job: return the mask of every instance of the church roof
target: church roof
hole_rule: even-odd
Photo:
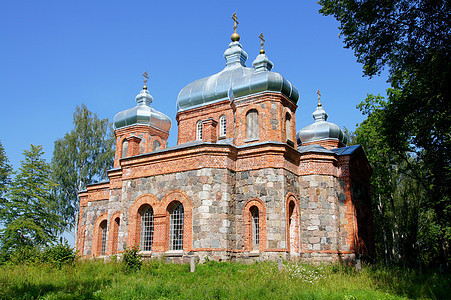
[[[317,141],[334,139],[332,140],[339,140],[342,144],[346,145],[347,141],[347,136],[339,126],[333,123],[327,121],[328,115],[320,103],[319,103],[316,109],[312,115],[315,120],[315,122],[303,128],[297,132],[297,141],[298,145]]]
[[[171,121],[169,117],[151,107],[151,105],[153,98],[148,91],[145,85],[142,91],[137,95],[135,99],[138,104],[134,107],[118,113],[114,118],[114,125],[115,129],[117,129],[128,126],[133,125],[147,125],[168,133],[171,127]]]
[[[284,95],[294,103],[297,103],[299,96],[299,92],[291,83],[278,73],[270,71],[274,64],[268,58],[262,50],[253,63],[254,68],[250,68],[246,67],[245,63],[248,57],[247,53],[242,49],[242,45],[239,42],[239,35],[233,33],[232,40],[224,54],[226,61],[226,67],[220,72],[205,78],[200,79],[193,82],[184,87],[179,93],[177,101],[177,110],[182,111],[221,101],[228,99],[232,102],[237,98],[266,91],[282,93]]]

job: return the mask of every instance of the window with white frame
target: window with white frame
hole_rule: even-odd
[[[291,116],[288,112],[286,115],[285,121],[286,133],[286,141],[291,140]]]
[[[197,123],[197,127],[196,138],[198,140],[202,140],[202,121],[198,121]]]
[[[252,220],[252,241],[253,249],[258,250],[259,246],[260,237],[259,236],[259,211],[257,207],[256,206],[252,206],[250,209],[251,216]]]
[[[246,116],[246,138],[249,140],[255,140],[259,139],[259,128],[258,111],[254,109],[248,112]]]
[[[183,206],[180,202],[176,202],[170,212],[170,250],[183,250],[183,246],[184,216],[184,210]]]
[[[140,245],[140,249],[143,251],[151,251],[152,247],[153,240],[154,226],[154,216],[152,207],[148,204],[143,210],[141,213],[141,228]]]
[[[107,221],[105,220],[100,223],[101,235],[101,255],[105,255],[106,254],[107,244]]]
[[[226,116],[224,115],[220,117],[220,131],[219,135],[220,137],[224,137],[225,139],[226,135]]]

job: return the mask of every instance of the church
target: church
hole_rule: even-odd
[[[371,169],[361,145],[346,146],[347,137],[337,125],[327,121],[328,115],[321,104],[319,90],[317,106],[313,113],[314,123],[296,131],[296,115],[299,93],[295,86],[280,74],[272,71],[273,65],[263,49],[264,36],[260,35],[262,48],[250,67],[246,67],[247,54],[241,45],[234,14],[235,25],[230,44],[224,54],[226,62],[224,69],[218,73],[195,81],[184,87],[178,95],[176,120],[178,128],[177,146],[167,147],[167,141],[172,123],[169,117],[155,109],[158,105],[147,89],[147,72],[143,88],[136,97],[136,106],[118,113],[114,118],[116,142],[114,166],[108,173],[109,181],[92,184],[79,193],[80,204],[77,234],[77,249],[82,257],[106,257],[122,253],[127,247],[138,246],[143,257],[156,258],[160,257],[177,262],[183,262],[194,256],[201,260],[234,261],[268,260],[280,258],[310,262],[355,261],[356,257],[372,255],[374,251],[370,197],[369,198]]]

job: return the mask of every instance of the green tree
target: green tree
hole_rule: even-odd
[[[74,128],[61,139],[55,141],[52,163],[54,181],[59,184],[55,190],[56,197],[58,198],[60,210],[68,222],[68,228],[70,231],[74,227],[79,206],[79,200],[78,195],[79,191],[85,189],[87,184],[98,182],[107,178],[107,170],[113,166],[114,154],[113,145],[115,141],[114,135],[109,124],[108,119],[99,119],[96,114],[89,111],[85,105],[80,106],[82,107],[77,106],[73,116]]]
[[[353,49],[358,61],[363,64],[363,73],[368,76],[378,75],[383,68],[387,66],[390,75],[389,80],[393,88],[388,94],[388,100],[378,112],[380,123],[379,134],[384,136],[387,147],[393,155],[402,160],[408,171],[402,174],[414,179],[426,192],[422,207],[425,211],[429,211],[439,229],[440,243],[440,256],[443,261],[449,257],[451,229],[451,106],[449,84],[451,71],[450,48],[451,31],[450,20],[451,9],[449,1],[441,0],[321,0],[317,3],[322,5],[320,12],[326,15],[333,15],[340,23],[340,35],[344,37],[345,47]]]
[[[56,241],[57,237],[62,231],[66,224],[63,219],[57,212],[57,203],[52,195],[52,189],[56,184],[49,179],[51,176],[51,170],[49,166],[42,157],[43,153],[42,146],[37,146],[31,145],[30,150],[24,151],[25,159],[21,162],[21,166],[14,179],[4,201],[0,204],[0,219],[5,226],[0,232],[0,236],[2,247],[2,255],[8,255],[11,251],[28,246],[44,246]]]
[[[1,142],[0,143],[0,205],[5,201],[4,196],[11,182],[10,177],[12,173],[12,167],[10,166],[8,158],[7,158],[5,150]]]

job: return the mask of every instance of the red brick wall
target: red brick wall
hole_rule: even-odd
[[[197,122],[212,118],[214,120],[219,123],[219,119],[222,115],[226,115],[226,138],[233,138],[235,129],[234,124],[234,115],[229,99],[221,102],[215,103],[185,111],[178,112],[176,117],[178,125],[178,140],[177,144],[182,144],[187,142],[196,140]],[[219,137],[219,126],[216,126],[217,136]]]
[[[114,165],[115,168],[119,167],[119,162],[122,157],[122,148],[123,142],[133,136],[139,137],[141,140],[139,143],[139,151],[136,149],[133,150],[134,155],[152,152],[153,150],[153,144],[154,140],[158,140],[160,143],[162,149],[167,147],[167,141],[169,134],[152,127],[144,125],[132,125],[115,130],[116,140],[116,145]],[[131,153],[127,153],[127,156],[133,155]]]
[[[259,137],[258,142],[271,141],[286,142],[285,116],[288,112],[291,117],[291,141],[296,142],[296,132],[295,111],[297,106],[281,94],[268,92],[237,99],[232,103],[228,100],[203,106],[185,111],[178,112],[176,117],[178,124],[178,144],[182,144],[187,142],[196,140],[197,122],[212,118],[214,120],[219,123],[219,119],[222,115],[226,116],[227,123],[226,128],[226,138],[234,138],[234,143],[239,146],[250,142],[246,142],[246,115],[249,110],[256,109],[259,114]],[[219,136],[219,126],[216,127],[217,136]]]

